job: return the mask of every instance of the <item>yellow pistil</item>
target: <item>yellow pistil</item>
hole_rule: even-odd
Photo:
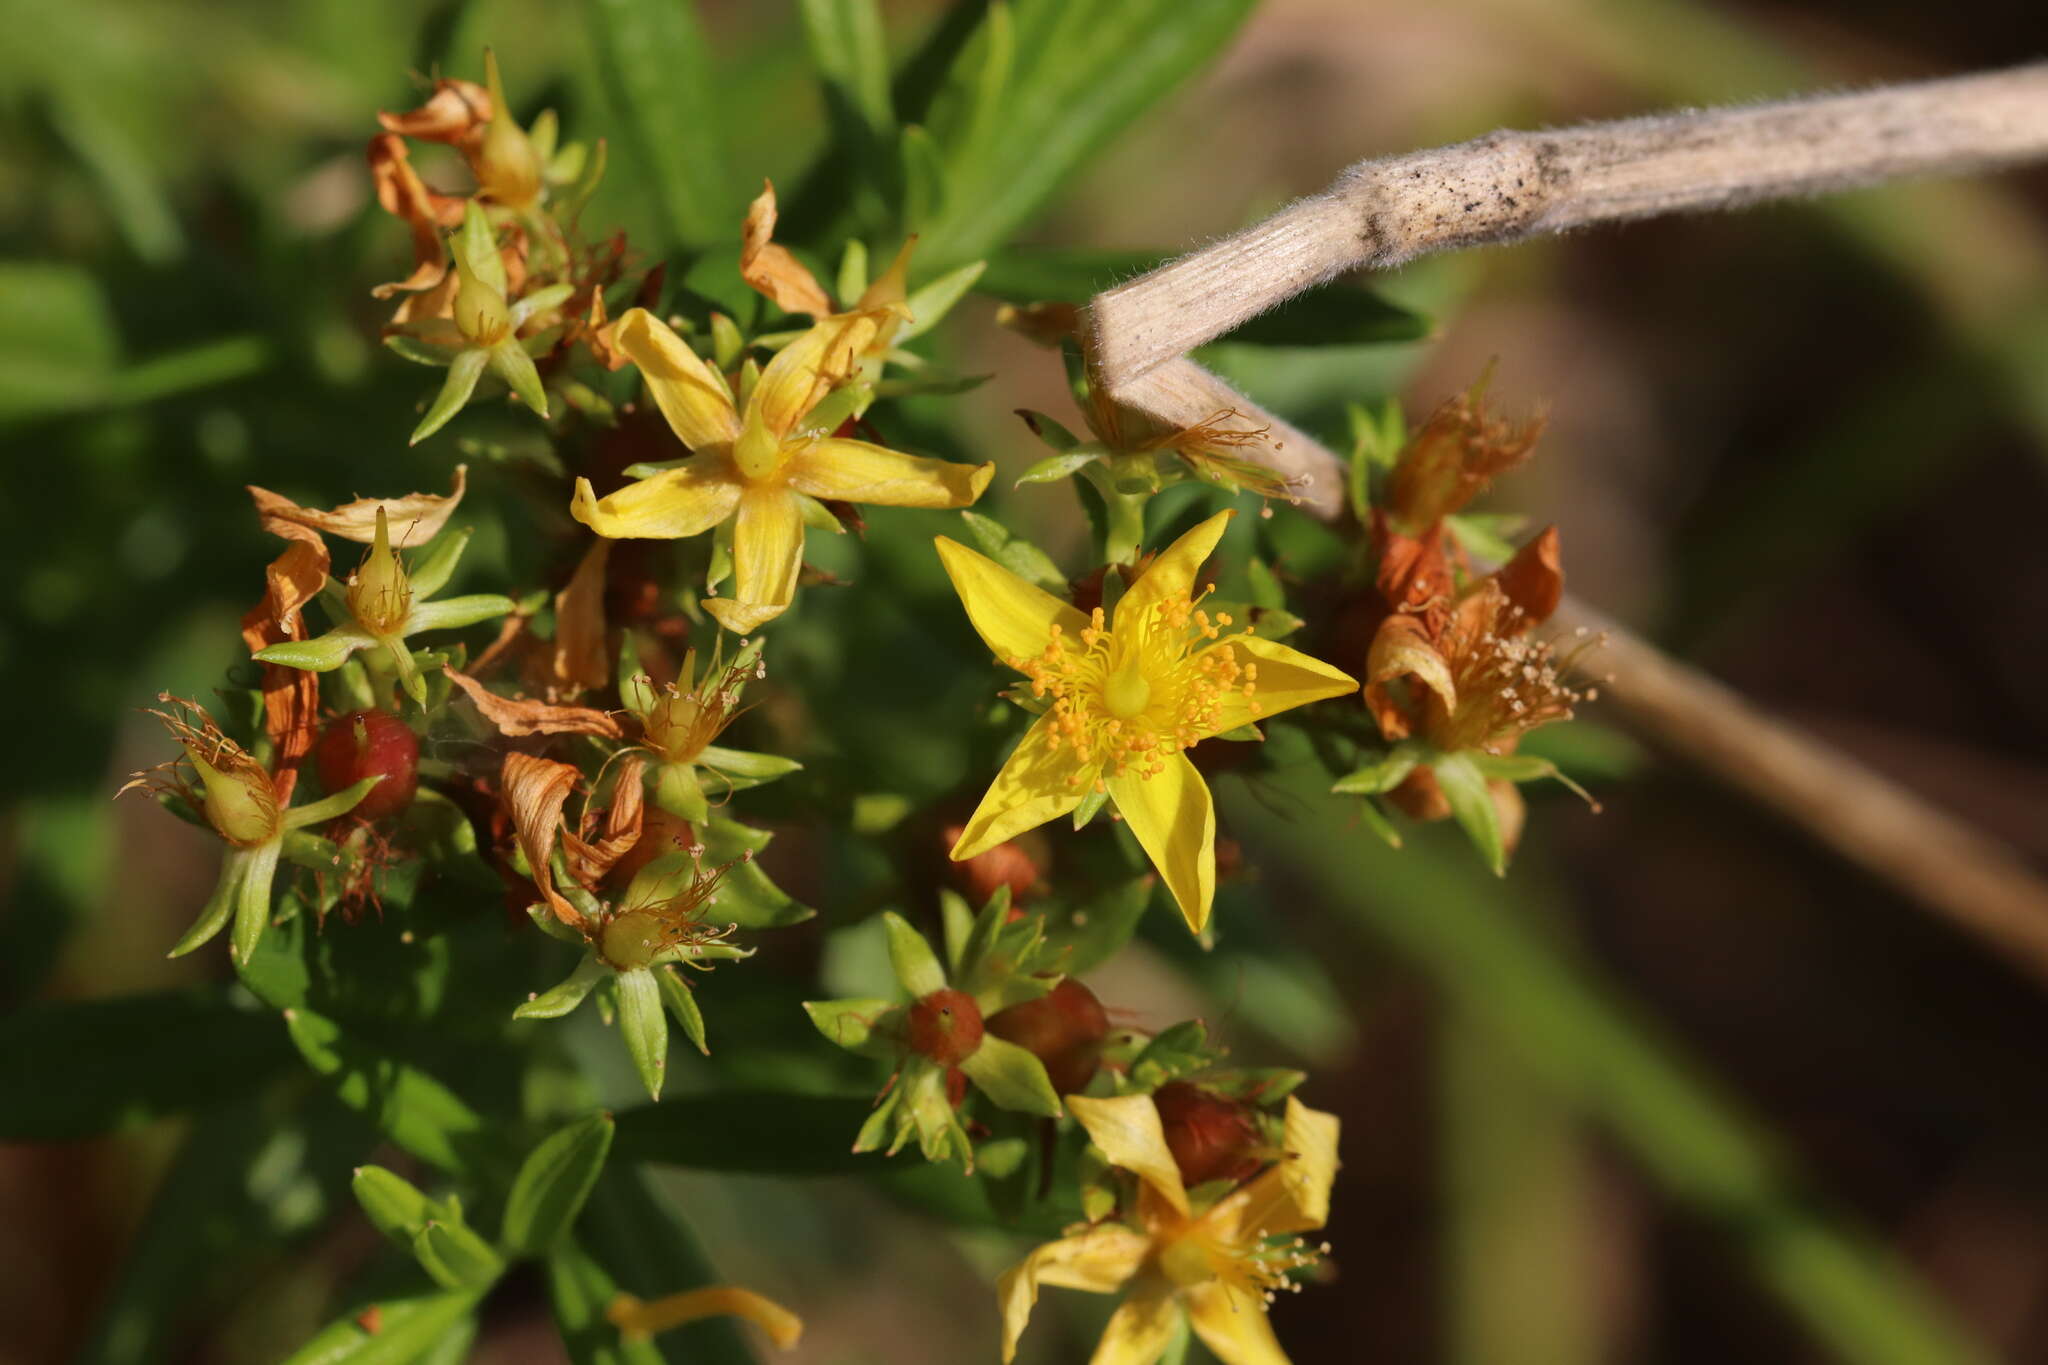
[[[709,1317],[730,1315],[747,1319],[763,1329],[777,1348],[789,1349],[798,1343],[804,1328],[799,1316],[762,1295],[738,1286],[712,1286],[643,1301],[630,1294],[621,1293],[607,1306],[606,1315],[627,1343],[644,1342],[654,1333]]]
[[[1053,623],[1044,650],[1035,657],[1004,660],[1028,679],[1034,697],[1051,697],[1051,735],[1056,746],[1066,746],[1078,767],[1067,780],[1078,787],[1091,777],[1098,783],[1128,770],[1146,779],[1163,772],[1169,759],[1220,729],[1224,699],[1235,694],[1246,716],[1258,716],[1256,664],[1240,661],[1235,652],[1205,648],[1234,622],[1228,613],[1211,614],[1196,607],[1201,595],[1180,594],[1150,604],[1131,620],[1120,614],[1113,629],[1099,606],[1075,638]]]

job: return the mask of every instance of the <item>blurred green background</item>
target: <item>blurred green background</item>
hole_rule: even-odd
[[[2035,983],[1701,776],[1588,725],[1555,741],[1600,786],[1605,812],[1543,798],[1510,881],[1491,883],[1454,839],[1423,836],[1394,856],[1288,781],[1220,783],[1223,820],[1260,876],[1226,892],[1217,953],[1152,932],[1090,983],[1136,1024],[1205,1014],[1248,1060],[1311,1066],[1310,1100],[1346,1119],[1332,1283],[1281,1303],[1275,1320],[1298,1361],[2048,1361],[2048,1007]],[[408,107],[435,66],[471,76],[492,43],[522,111],[557,106],[572,137],[611,136],[614,167],[590,220],[622,224],[652,254],[770,175],[794,196],[827,141],[825,109],[792,4],[702,4],[711,70],[684,91],[724,149],[672,198],[649,190],[657,139],[629,136],[594,35],[612,3],[77,0],[9,6],[0,68],[0,412],[9,495],[0,507],[0,672],[10,725],[0,840],[0,1004],[107,996],[224,975],[220,955],[160,956],[212,883],[215,846],[114,787],[165,748],[138,710],[161,688],[203,698],[221,683],[269,554],[241,487],[254,481],[311,501],[439,488],[467,457],[480,532],[464,583],[539,582],[571,548],[561,514],[523,499],[520,467],[487,449],[505,419],[485,413],[408,452],[423,373],[381,352],[368,286],[402,268],[404,233],[372,204],[361,155],[376,109]],[[2048,857],[2048,555],[2048,175],[2035,171],[1619,229],[1428,262],[1383,283],[1437,323],[1427,344],[1299,350],[1222,345],[1209,358],[1282,413],[1324,426],[1343,400],[1399,392],[1417,414],[1497,360],[1504,406],[1548,402],[1554,419],[1537,464],[1497,489],[1496,505],[1562,524],[1573,590],[2035,858]],[[1267,0],[1206,66],[1151,107],[1029,218],[1028,242],[1173,251],[1242,225],[1365,157],[1486,132],[2013,63],[2048,49],[2040,5],[1648,0]],[[263,1129],[260,1108],[234,1106],[93,1141],[0,1148],[0,1360],[274,1360],[320,1323],[375,1236],[317,1175],[367,1156],[254,1147],[213,1201],[143,1219],[173,1154]],[[993,1360],[993,1276],[1022,1243],[914,1218],[864,1183],[677,1174],[664,1179],[723,1272],[802,1309],[805,1362]],[[751,722],[814,760],[925,800],[951,791],[968,748],[931,717],[965,717],[985,688],[975,651],[917,548],[928,523],[880,516],[864,557],[834,545],[813,558],[863,581],[860,633],[811,604],[786,629],[790,700]],[[1066,410],[1055,365],[998,329],[980,298],[956,315],[947,362],[995,382],[899,419],[929,445],[1021,470],[1039,452],[1010,409]],[[845,848],[792,839],[783,873],[827,913],[770,995],[793,1001],[813,972],[857,982],[859,943],[833,929]],[[122,1335],[123,1259],[167,1232],[172,1253],[199,1262],[168,1325]],[[538,1296],[495,1299],[475,1360],[561,1359]],[[1055,1293],[1026,1355],[1079,1361],[1104,1305]],[[1059,552],[1082,532],[1064,492],[1025,489],[997,505]],[[713,1031],[745,1068],[748,981],[724,973],[706,990]],[[828,755],[811,707],[858,686],[877,728]],[[885,5],[893,51],[914,50],[941,7]],[[1029,146],[986,183],[1033,175]]]

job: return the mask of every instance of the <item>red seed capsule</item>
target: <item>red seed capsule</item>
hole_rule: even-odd
[[[322,783],[329,792],[339,792],[365,778],[381,774],[383,778],[350,813],[372,821],[409,806],[417,790],[419,749],[418,736],[396,716],[384,710],[358,710],[336,718],[326,726],[314,753]]]
[[[1109,1018],[1097,997],[1074,977],[1066,977],[1048,995],[1004,1009],[987,1019],[988,1031],[1033,1053],[1044,1063],[1055,1092],[1061,1095],[1082,1092],[1098,1068],[1102,1041],[1109,1030]]]
[[[1015,841],[996,845],[970,858],[951,864],[951,874],[956,886],[978,910],[1001,888],[1008,886],[1014,901],[1028,896],[1039,883],[1039,869],[1030,854]],[[944,829],[943,838],[947,848],[953,847],[964,832],[964,826],[954,825]],[[1019,917],[1013,905],[1012,919]]]
[[[1260,1170],[1260,1135],[1245,1106],[1215,1095],[1186,1082],[1170,1082],[1153,1095],[1167,1142],[1185,1183],[1191,1187],[1220,1179],[1245,1180]]]
[[[947,988],[928,994],[913,1004],[908,1011],[907,1041],[912,1050],[944,1066],[952,1067],[974,1053],[979,1046],[984,1032],[983,1017],[973,998],[964,992]]]

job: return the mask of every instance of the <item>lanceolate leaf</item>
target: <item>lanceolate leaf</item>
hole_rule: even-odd
[[[516,1254],[539,1255],[553,1247],[573,1225],[602,1170],[613,1140],[614,1124],[610,1115],[598,1112],[561,1129],[541,1141],[523,1163],[507,1199],[502,1240]]]
[[[433,1165],[455,1171],[503,1157],[498,1141],[478,1114],[438,1080],[409,1063],[384,1053],[362,1039],[344,1035],[338,1023],[302,1007],[284,1012],[291,1038],[313,1070],[329,1078],[343,1102],[369,1116],[394,1143]]]
[[[602,83],[616,105],[619,118],[616,141],[631,152],[659,206],[669,248],[704,244],[730,235],[740,220],[745,203],[734,187],[718,130],[723,124],[712,62],[692,0],[586,0]]]
[[[481,1289],[462,1289],[381,1301],[347,1311],[285,1361],[283,1365],[411,1365],[473,1310],[481,1294]],[[375,1324],[374,1332],[365,1327],[365,1321]]]

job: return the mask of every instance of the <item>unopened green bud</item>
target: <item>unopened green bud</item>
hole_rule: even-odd
[[[349,582],[347,593],[349,605],[358,625],[378,639],[389,639],[400,634],[409,616],[412,592],[405,569],[390,545],[386,512],[380,506],[376,512],[375,537],[373,546]]]
[[[481,147],[475,157],[475,169],[481,191],[493,201],[517,210],[534,206],[543,184],[543,161],[539,151],[511,115],[494,53],[486,51],[486,76],[494,110]]]
[[[464,252],[459,247],[453,253],[458,276],[458,288],[454,302],[454,315],[457,326],[466,338],[480,346],[493,346],[510,332],[509,310],[504,294],[481,276],[471,265]]]

